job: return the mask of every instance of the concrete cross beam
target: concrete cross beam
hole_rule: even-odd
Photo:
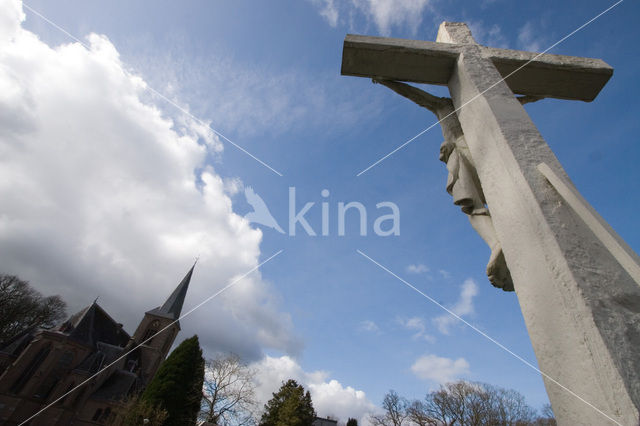
[[[344,75],[385,79],[437,85],[447,85],[457,58],[467,44],[475,43],[435,42],[353,35],[346,35],[344,42],[341,74]],[[613,69],[602,60],[561,55],[546,54],[540,55],[531,52],[487,47],[481,46],[480,54],[485,58],[490,59],[503,78],[531,60],[526,66],[507,78],[506,82],[513,93],[517,94],[574,100],[591,101],[595,98],[613,74]],[[470,42],[473,38],[462,40]]]

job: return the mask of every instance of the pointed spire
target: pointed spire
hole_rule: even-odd
[[[193,265],[180,283],[162,306],[153,310],[152,313],[170,317],[173,319],[179,319],[183,305],[193,272],[198,259],[197,258]]]

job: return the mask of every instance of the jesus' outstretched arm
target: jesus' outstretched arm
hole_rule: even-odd
[[[396,81],[372,78],[372,82],[381,84],[389,88],[402,96],[407,98],[437,115],[439,110],[445,105],[450,102],[450,98],[444,98],[438,97],[408,84]]]

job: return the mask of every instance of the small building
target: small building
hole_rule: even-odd
[[[85,308],[54,329],[27,331],[0,345],[0,424],[11,426],[20,424],[45,408],[43,412],[29,422],[29,426],[52,425],[95,425],[116,424],[122,416],[126,400],[144,389],[152,378],[171,347],[180,329],[178,321],[194,268],[195,263],[163,305],[145,313],[135,332],[131,335],[96,302]],[[147,340],[161,330],[160,334]],[[79,385],[77,389],[62,397]]]
[[[316,417],[313,422],[311,426],[337,426],[337,420],[335,420],[327,418]]]

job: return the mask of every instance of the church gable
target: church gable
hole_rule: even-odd
[[[130,338],[129,334],[124,331],[121,324],[118,323],[110,316],[95,302],[92,305],[73,316],[58,329],[74,340],[90,347],[95,347],[99,341],[101,342],[117,346],[125,346]]]

